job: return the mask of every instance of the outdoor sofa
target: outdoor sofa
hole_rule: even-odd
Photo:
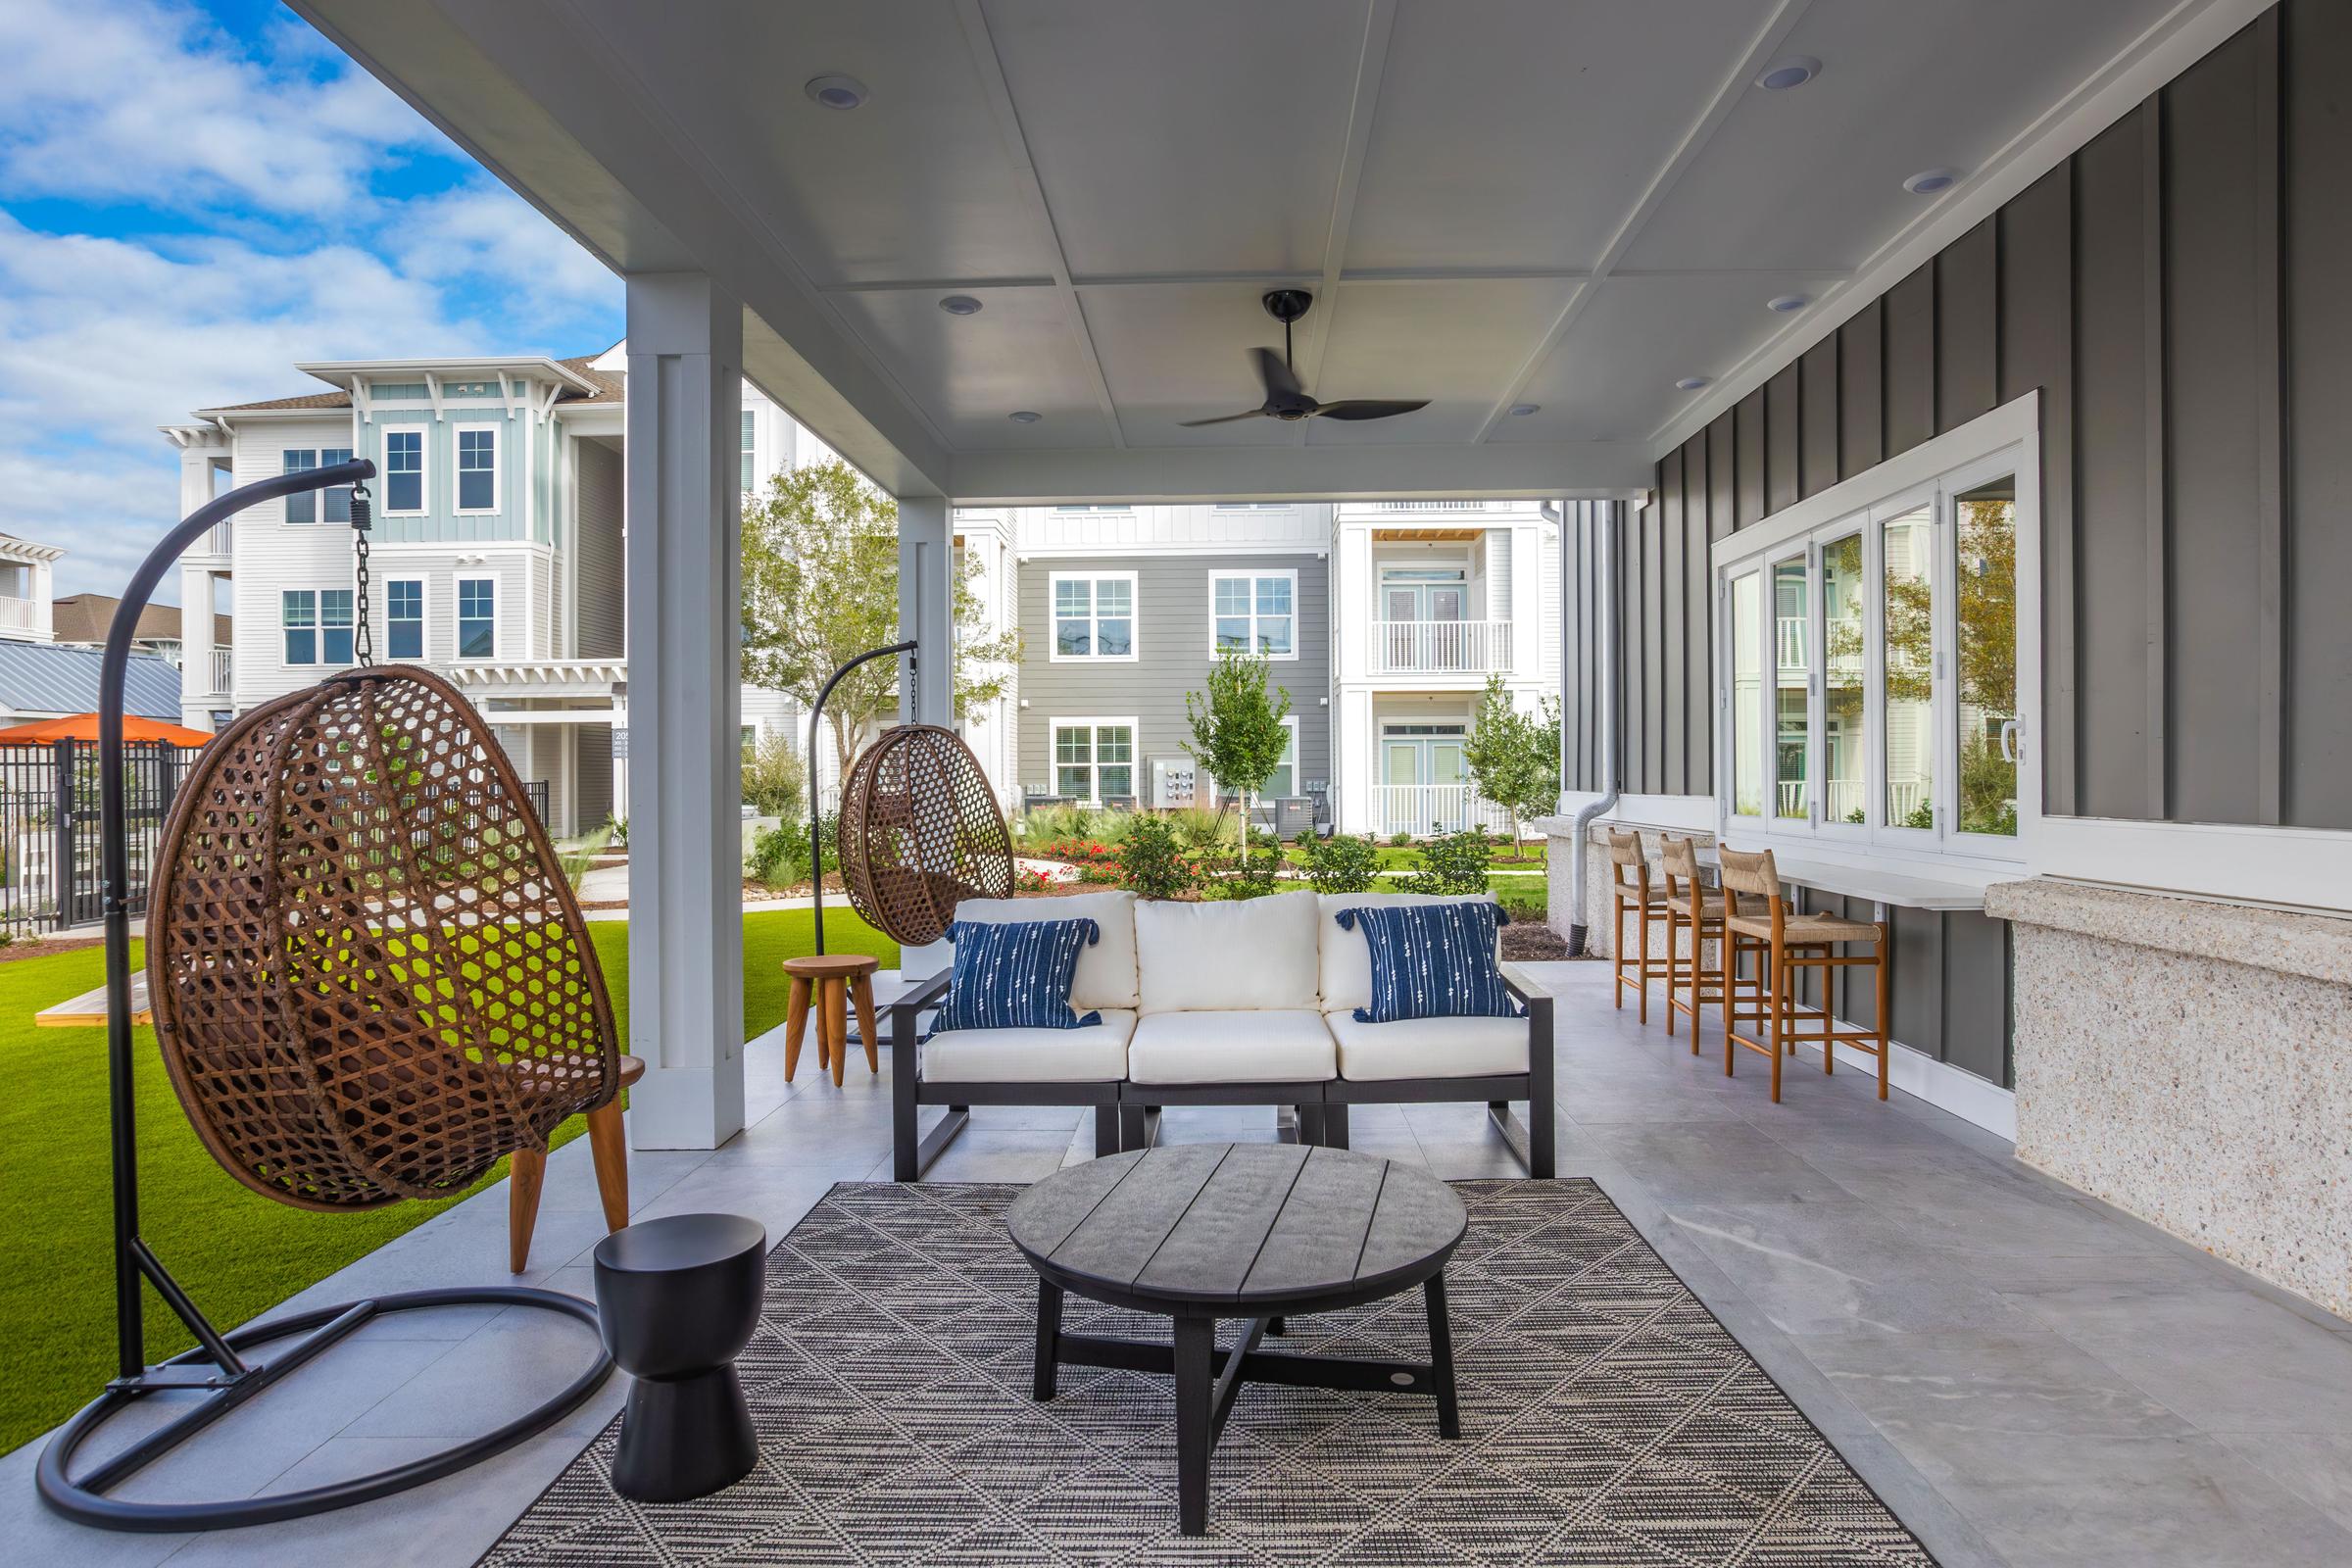
[[[1353,1014],[1372,1001],[1372,965],[1367,938],[1335,918],[1351,906],[1452,901],[1418,895],[1289,893],[1252,900],[1198,903],[1141,901],[1131,892],[1107,891],[1044,900],[966,901],[956,909],[959,922],[1092,918],[1100,941],[1081,951],[1069,998],[1074,1010],[1101,1012],[1100,1024],[1070,1029],[964,1029],[920,1036],[921,1017],[948,990],[948,973],[914,982],[892,1006],[895,1179],[911,1182],[963,1127],[973,1104],[1094,1106],[1098,1156],[1149,1144],[1151,1116],[1165,1104],[1294,1106],[1300,1140],[1345,1149],[1353,1103],[1486,1102],[1533,1177],[1553,1172],[1553,1005],[1548,994],[1502,966],[1504,985],[1525,1008],[1525,1017],[1435,1017],[1367,1024]],[[930,1134],[917,1138],[920,1105],[949,1107]],[[1529,1104],[1524,1125],[1509,1110],[1519,1100]]]

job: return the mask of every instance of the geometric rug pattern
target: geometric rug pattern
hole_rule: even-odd
[[[1456,1182],[1470,1225],[1446,1271],[1463,1436],[1441,1441],[1427,1397],[1245,1385],[1213,1455],[1208,1537],[1177,1534],[1173,1412],[1165,1377],[1064,1366],[1054,1402],[1031,1400],[1035,1275],[1005,1239],[1002,1216],[1019,1186],[870,1183],[838,1185],[769,1254],[762,1324],[738,1364],[761,1444],[759,1468],[725,1493],[682,1504],[639,1504],[615,1496],[608,1482],[617,1419],[484,1557],[492,1568],[626,1568],[630,1565],[956,1565],[1154,1568],[1412,1568],[1443,1563],[1683,1568],[1931,1564],[1931,1557],[1590,1180]],[[1362,1357],[1427,1359],[1421,1292],[1290,1323],[1284,1348]],[[1167,1324],[1068,1296],[1067,1331],[1166,1339]]]

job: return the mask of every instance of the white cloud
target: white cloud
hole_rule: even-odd
[[[450,151],[450,144],[382,85],[341,61],[288,48],[273,62],[255,57],[189,10],[151,0],[12,0],[0,9],[0,183],[15,192],[89,199],[234,201],[274,213],[326,213],[364,198],[368,174],[387,154],[405,150]]]

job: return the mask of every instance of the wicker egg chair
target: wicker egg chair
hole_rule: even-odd
[[[868,924],[902,944],[922,946],[944,937],[961,899],[1009,897],[1013,887],[1013,859],[1009,832],[977,758],[952,729],[908,723],[888,729],[858,758],[843,787],[837,852],[842,882],[854,908]]]
[[[307,1210],[353,1210],[463,1191],[507,1153],[538,1152],[564,1119],[612,1101],[622,1061],[596,954],[555,852],[501,746],[464,696],[425,669],[396,665],[358,669],[251,710],[199,754],[162,835],[149,901],[147,958],[155,1029],[172,1085],[208,1151],[244,1185]]]

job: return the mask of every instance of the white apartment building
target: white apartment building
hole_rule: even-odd
[[[52,580],[54,564],[67,554],[65,549],[0,533],[0,640],[45,642],[53,640],[52,608]]]
[[[626,368],[624,345],[588,357],[355,361],[297,365],[327,389],[265,402],[196,410],[190,423],[164,428],[181,454],[183,515],[227,486],[364,456],[375,461],[368,613],[378,662],[416,662],[445,675],[481,709],[559,837],[627,814],[627,696],[622,574]],[[232,608],[233,643],[217,647],[210,615],[186,613],[181,722],[203,730],[354,661],[357,604],[349,490],[330,489],[259,505],[221,525],[181,559],[182,606]],[[831,454],[748,382],[743,390],[743,486],[753,490],[774,473]],[[782,694],[746,688],[742,704],[747,746],[772,731],[799,734],[797,712]]]

